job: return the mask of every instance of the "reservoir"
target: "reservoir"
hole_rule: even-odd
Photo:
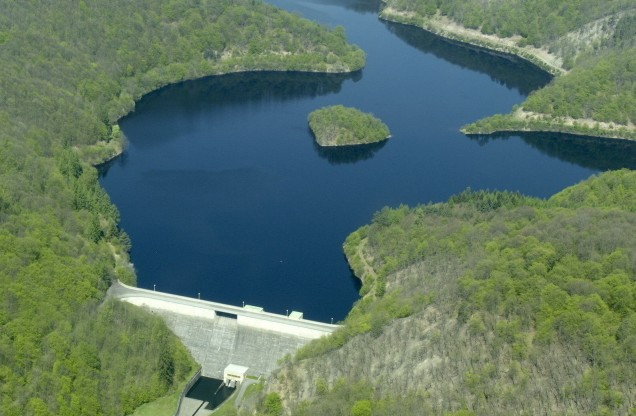
[[[550,134],[501,135],[489,138],[470,138],[458,132],[461,126],[491,114],[508,112],[532,91],[551,81],[547,75],[526,63],[448,42],[415,28],[383,22],[377,18],[377,2],[275,0],[274,4],[332,27],[343,25],[349,40],[367,51],[367,66],[359,73],[344,75],[281,73],[236,74],[188,82],[158,90],[139,101],[135,112],[120,122],[130,144],[124,155],[102,168],[101,182],[121,212],[121,224],[133,241],[132,259],[138,272],[138,286],[235,305],[254,304],[276,313],[303,311],[307,319],[335,322],[344,318],[358,297],[359,283],[351,274],[341,248],[348,234],[371,221],[374,213],[385,206],[439,202],[467,188],[517,191],[545,198],[600,171],[625,167],[636,168],[636,147],[630,142],[567,137]],[[307,115],[318,108],[338,104],[355,107],[382,119],[392,131],[391,140],[365,148],[321,150],[315,145],[307,124]]]

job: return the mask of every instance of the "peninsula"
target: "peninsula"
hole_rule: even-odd
[[[309,125],[316,139],[317,143],[321,146],[345,146],[367,144],[379,142],[390,138],[390,132],[387,126],[380,120],[371,114],[365,113],[357,109],[337,105],[320,109],[312,112],[308,117]]]
[[[356,303],[338,332],[302,348],[290,363],[286,363],[268,387],[292,413],[308,416],[328,414],[429,414],[466,415],[526,413],[627,414],[634,411],[635,393],[630,383],[635,373],[636,307],[634,285],[636,265],[625,253],[634,253],[627,224],[634,219],[636,176],[634,171],[606,172],[543,200],[512,192],[467,190],[442,203],[381,209],[371,222],[349,235],[343,247],[352,272],[362,280],[361,300]],[[580,135],[636,139],[636,77],[636,17],[633,0],[582,1],[452,0],[386,0],[380,18],[425,29],[448,39],[527,59],[556,77],[553,81],[506,114],[493,116],[463,128],[469,135],[515,130],[565,132]],[[590,148],[590,158],[599,156]]]
[[[448,2],[441,6],[432,0],[411,0],[405,1],[389,0],[379,16],[385,20],[416,26],[450,40],[461,42],[490,50],[494,52],[515,55],[527,60],[553,75],[556,80],[530,95],[526,101],[506,114],[497,114],[462,127],[461,131],[467,134],[491,134],[503,131],[538,131],[559,132],[587,136],[628,139],[636,139],[634,104],[635,86],[632,69],[636,55],[636,16],[632,1],[618,0],[602,3],[586,0],[578,7],[567,0],[560,0],[557,5],[540,2],[529,3],[523,7],[510,7],[513,2],[493,1],[483,8],[477,0]],[[542,24],[533,16],[544,16]],[[558,10],[569,10],[565,14]]]

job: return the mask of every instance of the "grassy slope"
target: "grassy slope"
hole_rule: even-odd
[[[364,65],[363,52],[347,43],[341,28],[331,31],[256,1],[125,0],[83,2],[62,0],[54,2],[0,1],[0,249],[0,415],[62,414],[73,415],[123,414],[177,387],[195,364],[162,322],[136,309],[116,303],[99,306],[112,278],[134,283],[134,273],[128,261],[129,238],[117,226],[120,215],[98,183],[96,171],[90,164],[115,155],[124,142],[115,121],[134,108],[134,100],[167,83],[217,73],[248,70],[350,71]]]

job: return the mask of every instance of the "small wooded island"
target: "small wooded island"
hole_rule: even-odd
[[[353,108],[336,105],[316,110],[310,113],[308,117],[309,125],[316,139],[317,143],[321,146],[343,146],[367,144],[378,142],[388,139],[391,136],[388,127],[380,120],[372,115]]]

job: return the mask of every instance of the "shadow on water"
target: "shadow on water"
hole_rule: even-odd
[[[526,96],[531,92],[544,86],[551,81],[552,76],[531,63],[512,55],[497,53],[477,47],[446,39],[416,27],[392,22],[383,21],[387,29],[408,44],[425,53],[430,53],[449,62],[470,70],[489,75],[492,80],[510,89],[515,89]]]
[[[175,114],[181,114],[185,117],[192,117],[203,112],[208,116],[215,112],[222,112],[234,107],[244,107],[254,104],[268,104],[299,99],[312,98],[340,92],[343,82],[349,80],[356,82],[362,79],[362,70],[347,74],[325,74],[290,72],[250,72],[213,76],[193,81],[188,81],[162,88],[143,97],[138,103],[134,112],[120,121],[123,129],[127,134],[128,118],[135,117],[141,119],[146,115],[156,120],[173,119]],[[155,147],[164,142],[174,140],[183,134],[183,126],[175,123],[153,122],[145,126],[145,134],[139,135],[133,131],[135,146],[146,148]]]
[[[356,293],[360,293],[360,291],[362,288],[362,283],[361,279],[357,277],[351,268],[349,268],[351,281],[356,292]],[[343,256],[345,262],[347,262],[347,260],[346,256]]]
[[[139,102],[136,112],[159,109],[166,105],[165,100],[156,99],[162,96],[169,95],[171,104],[170,108],[176,107],[186,109],[195,105],[226,105],[234,103],[244,104],[245,102],[262,100],[285,101],[300,98],[314,97],[339,92],[344,81],[350,79],[357,83],[362,77],[362,71],[345,74],[330,74],[276,71],[278,72],[249,72],[212,76],[196,80],[179,83],[162,88],[147,95]]]
[[[529,145],[545,154],[582,167],[601,171],[614,170],[625,168],[636,169],[636,141],[588,137],[556,133],[502,133],[490,135],[471,135],[467,137],[483,146],[493,140],[507,140],[518,136]]]
[[[369,144],[345,146],[333,147],[324,147],[317,144],[315,140],[313,140],[313,145],[316,152],[321,158],[326,159],[331,165],[352,164],[361,161],[371,159],[375,154],[378,151],[384,147],[388,141],[388,139],[378,142]]]
[[[361,13],[372,13],[377,14],[383,4],[382,0],[317,0],[316,3],[327,5],[332,5],[341,7]]]
[[[223,403],[235,390],[224,385],[223,384],[222,380],[204,377],[201,377],[192,387],[187,393],[185,397],[192,399],[201,401],[202,402],[201,408],[205,403],[205,409],[210,410],[214,409]]]
[[[116,165],[123,168],[127,165],[128,157],[127,152],[123,152],[118,156],[103,163],[96,166],[97,171],[100,179],[107,177],[108,172],[110,168]]]

